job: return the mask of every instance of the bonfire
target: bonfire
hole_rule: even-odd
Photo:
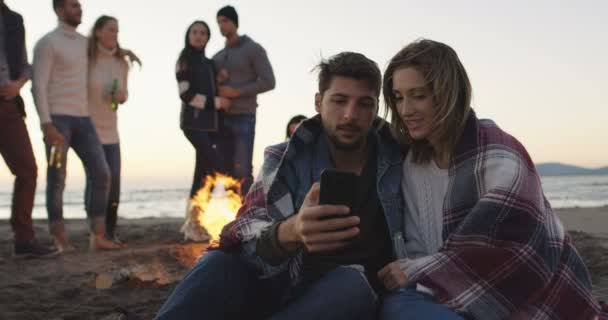
[[[217,173],[216,174],[205,177],[205,184],[189,202],[187,210],[185,222],[181,229],[184,234],[184,239],[200,242],[210,241],[214,243],[218,241],[222,228],[228,223],[234,220],[238,211],[242,204],[242,199],[240,195],[240,182],[232,177]]]

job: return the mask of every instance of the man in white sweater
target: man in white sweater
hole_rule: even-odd
[[[81,22],[82,10],[78,0],[53,0],[53,6],[59,21],[59,26],[39,40],[34,51],[32,89],[37,110],[40,118],[49,164],[47,171],[47,186],[46,197],[50,231],[60,252],[74,250],[66,234],[63,219],[63,191],[65,186],[67,151],[71,147],[82,161],[90,186],[86,192],[86,210],[91,226],[90,249],[118,249],[119,245],[105,238],[105,215],[109,189],[109,169],[104,157],[104,152],[89,115],[87,96],[87,72],[88,68],[87,49],[87,38],[75,31]],[[60,154],[60,160],[51,159],[56,153]]]

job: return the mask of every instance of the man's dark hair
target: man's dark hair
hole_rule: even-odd
[[[319,93],[322,94],[328,89],[334,76],[341,76],[366,81],[370,88],[374,90],[378,97],[380,93],[382,79],[380,70],[377,64],[362,54],[353,52],[342,52],[327,59],[322,60],[316,67],[319,71],[318,77]]]
[[[65,0],[53,0],[53,9],[56,10],[63,7],[65,4]]]
[[[235,8],[233,6],[227,5],[219,10],[217,13],[217,17],[221,16],[225,17],[233,22],[238,29],[239,25],[239,20],[238,15]]]

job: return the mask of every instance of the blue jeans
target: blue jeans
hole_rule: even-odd
[[[241,189],[244,196],[248,191],[253,182],[252,167],[252,160],[255,134],[256,114],[238,114],[236,115],[226,115],[224,118],[225,131],[228,136],[228,141],[226,141],[226,151],[225,158],[232,164],[228,171],[236,178],[242,181]]]
[[[272,279],[262,279],[237,256],[219,251],[213,251],[206,254],[181,282],[157,314],[157,319],[286,319],[374,319],[376,308],[376,296],[363,275],[357,269],[346,267],[337,268],[315,282],[301,285],[294,290],[287,302],[284,297],[289,295],[287,275]]]
[[[386,295],[383,299],[380,315],[380,319],[385,320],[414,319],[430,319],[453,320],[463,320],[463,318],[455,312],[443,305],[438,303],[430,295],[417,291],[413,287],[399,289]]]
[[[102,145],[106,162],[109,168],[110,176],[110,182],[109,195],[106,210],[106,236],[110,239],[114,239],[117,220],[117,212],[120,201],[121,169],[121,157],[120,144],[106,144]],[[92,183],[90,179],[87,179],[85,190],[85,206],[88,207],[92,200]]]
[[[190,130],[183,130],[184,134],[193,146],[195,148],[196,160],[193,180],[190,193],[190,197],[193,197],[199,189],[203,186],[205,177],[216,172],[226,173],[226,167],[223,154],[223,150],[224,146],[223,141],[218,138],[218,133]]]
[[[106,214],[106,209],[110,184],[110,171],[104,155],[103,149],[93,125],[89,117],[59,116],[52,115],[52,123],[64,137],[65,143],[61,149],[62,157],[62,168],[47,167],[47,180],[46,201],[49,223],[63,221],[63,193],[65,185],[68,149],[71,147],[82,161],[90,191],[85,196],[85,209],[89,218],[102,217]],[[47,161],[50,154],[50,145],[46,144]]]

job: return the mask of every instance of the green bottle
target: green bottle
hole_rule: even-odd
[[[117,111],[118,107],[118,102],[115,95],[117,90],[118,90],[118,79],[114,79],[113,82],[111,90],[111,100],[112,98],[111,107],[112,111]]]

